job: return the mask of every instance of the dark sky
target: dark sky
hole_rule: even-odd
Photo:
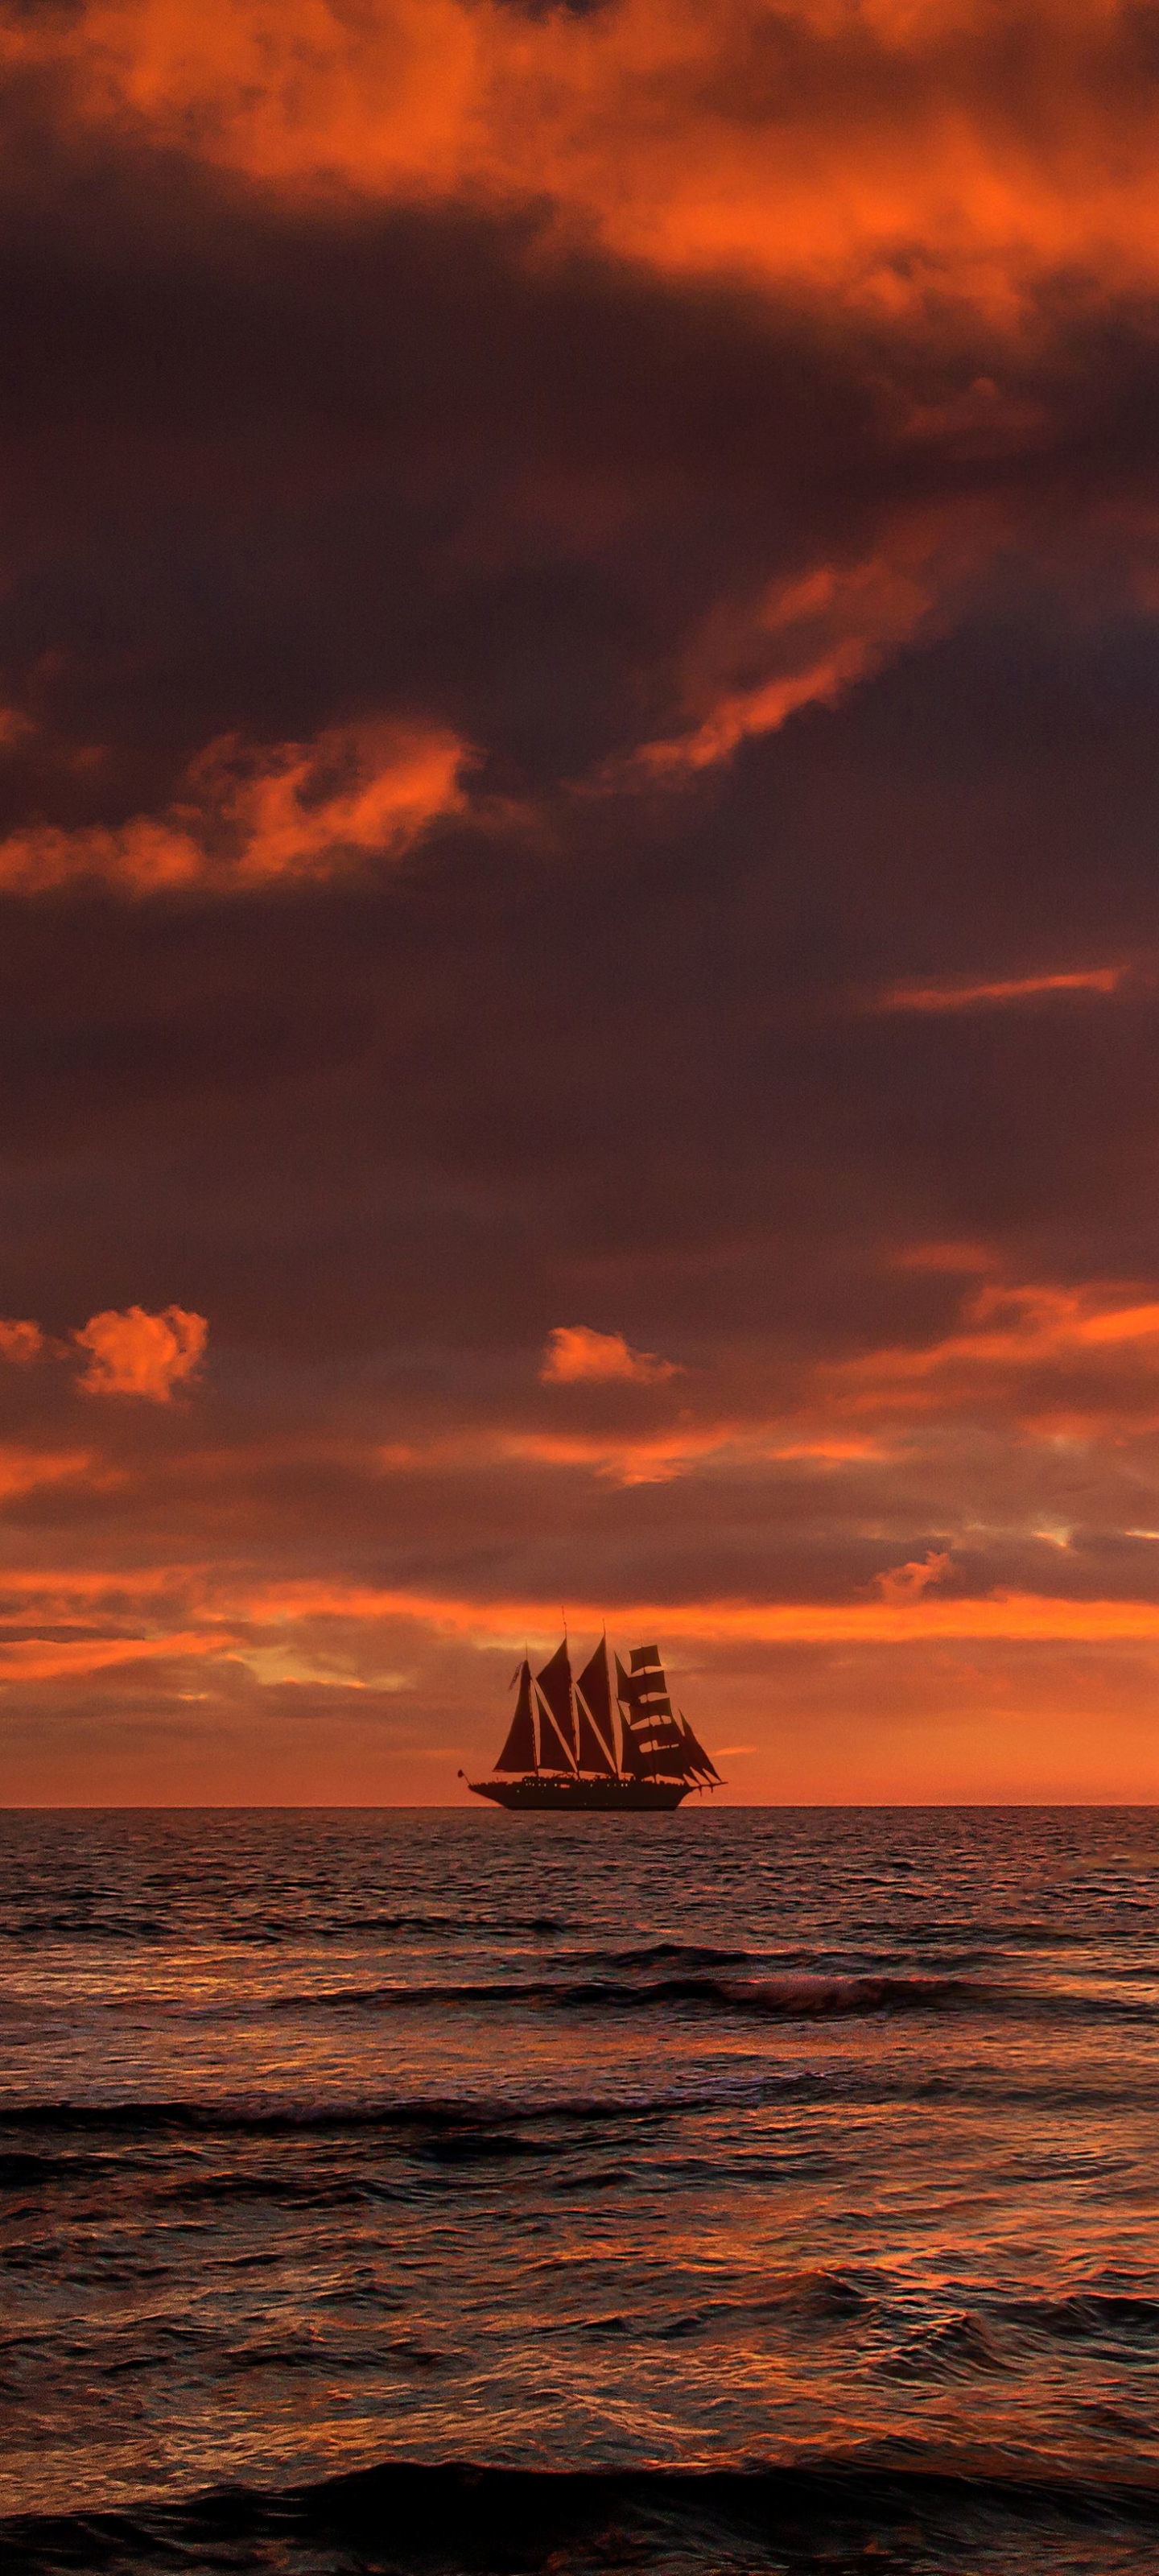
[[[1154,1798],[1159,1628],[1156,831],[1159,752],[1159,18],[1151,7],[902,0],[544,0],[81,0],[1,7],[0,1046],[3,1050],[0,1800],[441,1802],[497,1749],[513,1658],[573,1634],[655,1635],[737,1798]]]

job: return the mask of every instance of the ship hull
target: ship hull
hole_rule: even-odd
[[[507,1809],[529,1812],[575,1813],[580,1812],[625,1813],[673,1811],[689,1793],[692,1783],[640,1780],[609,1777],[578,1778],[544,1775],[466,1783],[473,1793]]]

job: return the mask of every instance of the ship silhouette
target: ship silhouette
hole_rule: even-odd
[[[535,1677],[525,1656],[512,1679],[519,1692],[510,1727],[490,1778],[466,1783],[473,1793],[507,1808],[530,1810],[629,1812],[673,1810],[693,1790],[720,1784],[721,1776],[682,1712],[673,1711],[658,1648],[652,1644],[631,1650],[628,1673],[616,1654],[613,1694],[606,1637],[602,1637],[582,1672],[573,1678],[567,1637]]]

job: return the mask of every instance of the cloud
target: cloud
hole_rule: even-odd
[[[497,1470],[514,1466],[583,1471],[623,1487],[662,1484],[696,1471],[731,1473],[782,1463],[831,1470],[879,1465],[896,1454],[871,1436],[850,1432],[846,1426],[810,1428],[800,1422],[766,1422],[740,1414],[727,1419],[695,1415],[682,1408],[677,1422],[648,1430],[550,1430],[490,1425],[384,1444],[375,1454],[384,1469],[437,1476],[453,1469],[493,1478]]]
[[[224,1566],[185,1582],[184,1625],[158,1618],[156,1576],[143,1568],[137,1617],[133,1617],[134,1576],[108,1571],[100,1584],[71,1586],[67,1574],[5,1587],[21,1593],[19,1645],[39,1618],[61,1633],[56,1641],[81,1660],[90,1640],[106,1661],[130,1641],[141,1654],[185,1653],[232,1656],[293,1633],[306,1660],[339,1658],[347,1679],[362,1661],[381,1659],[381,1645],[368,1646],[360,1632],[394,1625],[489,1646],[547,1645],[558,1640],[558,1605],[544,1593],[478,1595],[346,1581],[336,1577],[255,1581]],[[674,1645],[915,1645],[951,1641],[1108,1643],[1159,1642],[1159,1601],[1070,1596],[997,1587],[983,1594],[936,1597],[923,1585],[886,1598],[827,1601],[695,1596],[680,1600],[629,1596],[615,1603],[569,1600],[569,1623],[575,1635],[598,1635],[605,1620],[622,1640],[657,1633]],[[117,1635],[95,1637],[93,1604],[103,1594],[116,1605]],[[85,1603],[84,1636],[67,1638],[69,1594]],[[180,1568],[168,1571],[175,1614],[180,1617],[183,1582]]]
[[[1104,967],[985,981],[948,981],[931,984],[903,984],[887,989],[874,1006],[884,1012],[942,1013],[969,1010],[987,1006],[1013,1006],[1043,997],[1066,997],[1087,992],[1110,997],[1119,991],[1129,971],[1124,967]]]
[[[659,1384],[683,1373],[678,1365],[655,1354],[632,1349],[621,1334],[602,1332],[582,1325],[555,1328],[549,1333],[538,1375],[544,1384],[627,1382],[639,1385]]]
[[[745,740],[779,730],[791,716],[810,706],[831,706],[928,623],[940,590],[934,560],[945,544],[946,529],[897,532],[895,560],[881,554],[863,563],[815,565],[804,577],[774,582],[756,602],[737,606],[722,601],[682,652],[679,686],[692,723],[673,737],[644,743],[612,777],[630,778],[633,773],[671,783],[728,759]],[[738,687],[738,674],[760,674]]]
[[[0,1318],[0,1357],[19,1366],[27,1366],[42,1356],[46,1347],[45,1337],[39,1325],[33,1321]]]
[[[122,1666],[213,1655],[218,1642],[194,1631],[150,1638],[22,1640],[16,1644],[0,1638],[0,1688],[21,1684],[80,1680],[99,1672],[108,1672]]]
[[[35,734],[20,754],[28,808],[0,844],[0,882],[27,894],[59,884],[240,889],[345,873],[463,813],[470,747],[603,792],[690,784],[806,709],[831,710],[948,626],[1024,540],[1055,553],[1061,487],[1119,549],[1128,587],[1154,549],[1131,447],[1155,354],[1127,285],[1038,263],[970,302],[969,232],[995,218],[995,194],[976,190],[925,270],[922,220],[940,218],[943,127],[970,125],[1015,177],[1048,156],[1050,79],[1031,45],[1016,99],[989,12],[906,28],[875,16],[633,0],[585,14],[479,5],[334,7],[227,0],[212,34],[182,32],[163,0],[92,0],[65,22],[8,13],[8,61],[54,68],[38,97],[47,167],[100,167],[94,240],[77,212],[85,188],[47,181],[12,223],[12,327],[53,306],[55,364],[34,326],[13,351],[13,380],[35,387],[36,447],[10,424],[23,534],[10,613]],[[823,246],[857,197],[901,225],[873,278],[855,241],[836,302]],[[1131,108],[1129,34],[1078,10],[1070,39]],[[730,253],[710,179],[723,153],[753,254]],[[331,757],[380,792],[326,798]],[[700,225],[668,221],[690,184],[710,192]],[[94,735],[55,743],[54,715],[80,720],[92,702]],[[147,565],[148,618],[133,617],[128,563]],[[1082,107],[1070,52],[1056,50],[1055,86]],[[77,763],[100,753],[111,776],[79,796]],[[360,713],[369,701],[397,740],[376,752]],[[802,200],[794,221],[769,220],[769,191]],[[115,734],[142,749],[147,804]],[[84,542],[65,500],[83,469]],[[832,170],[815,203],[815,142]]]
[[[136,1395],[158,1402],[169,1401],[175,1386],[191,1378],[206,1346],[208,1327],[204,1317],[173,1305],[160,1313],[150,1313],[135,1305],[123,1311],[107,1310],[94,1316],[72,1336],[78,1347],[90,1354],[89,1363],[79,1382],[83,1390],[96,1395]]]
[[[948,1551],[928,1551],[924,1560],[911,1561],[879,1573],[874,1579],[874,1588],[883,1601],[894,1603],[918,1599],[930,1587],[944,1581],[950,1569],[951,1559]]]
[[[43,1487],[88,1477],[93,1467],[91,1452],[74,1450],[40,1451],[5,1442],[0,1447],[0,1502],[18,1499]]]
[[[104,884],[124,894],[144,896],[201,888],[223,894],[253,892],[278,882],[303,882],[333,876],[368,858],[396,858],[437,821],[461,814],[466,804],[459,778],[467,756],[464,744],[443,729],[395,724],[331,729],[309,743],[251,749],[232,736],[212,743],[187,772],[184,795],[158,817],[140,815],[117,827],[31,825],[0,839],[0,891],[32,897],[65,885]]]
[[[1020,318],[1028,278],[1101,268],[1144,286],[1155,279],[1157,128],[1145,20],[1138,11],[1093,0],[1021,6],[1014,21],[978,0],[958,6],[817,6],[817,0],[789,0],[773,14],[753,0],[623,0],[595,11],[506,9],[481,0],[376,0],[356,12],[311,0],[228,0],[192,23],[163,0],[91,0],[67,17],[7,9],[4,48],[12,65],[55,66],[72,76],[77,113],[89,122],[128,121],[172,148],[198,151],[279,191],[344,184],[377,196],[420,198],[476,193],[507,202],[551,196],[565,237],[592,232],[615,252],[686,276],[724,267],[861,301],[887,317],[965,301],[1004,323]]]
[[[859,1354],[822,1372],[839,1403],[850,1401],[856,1411],[941,1419],[946,1425],[968,1413],[999,1412],[1020,1429],[1084,1439],[1159,1426],[1159,1302],[1100,1284],[1071,1288],[1045,1284],[1010,1284],[992,1280],[970,1292],[961,1303],[959,1328],[923,1342]]]
[[[173,1305],[161,1312],[150,1312],[136,1305],[124,1310],[104,1310],[64,1340],[52,1339],[35,1321],[0,1319],[0,1357],[24,1368],[41,1359],[68,1360],[78,1351],[87,1355],[87,1364],[77,1383],[86,1392],[96,1394],[132,1394],[167,1402],[175,1386],[191,1378],[206,1347],[208,1327],[204,1317]],[[58,1472],[72,1472],[77,1460],[71,1452]],[[0,1466],[0,1491],[23,1489],[7,1486]]]
[[[755,1794],[1051,1793],[1053,1751],[1010,1768],[1007,1710],[952,1763],[979,1668],[1046,1713],[1060,1632],[1076,1742],[1094,1647],[1114,1646],[1130,1760],[1092,1785],[1152,1794],[1156,1549],[1130,1534],[1153,1523],[1159,1405],[1152,1207],[1159,393],[1157,113],[1142,18],[1120,9],[624,0],[586,11],[463,0],[229,0],[194,17],[161,0],[83,0],[67,11],[1,7],[0,295],[7,331],[0,432],[10,510],[0,622],[0,1175],[11,1325],[139,1293],[153,1341],[0,1336],[3,1369],[5,1558],[110,1590],[13,1597],[67,1661],[23,1668],[41,1795],[405,1795],[404,1719],[375,1709],[336,1752],[332,1709],[416,1673],[406,1725],[436,1745],[484,1724],[495,1618],[550,1627],[561,1592],[698,1646],[709,1740],[771,1742]],[[181,1403],[191,1351],[149,1301],[180,1280],[231,1336],[221,1401]],[[548,1323],[591,1313],[649,1319],[649,1350],[594,1328]],[[318,1758],[298,1779],[285,1748],[314,1692]],[[165,1655],[194,1636],[210,1641],[190,1694],[176,1688]],[[192,1696],[209,1696],[197,1772],[180,1773]]]
[[[791,1644],[858,1643],[884,1645],[955,1640],[1112,1642],[1159,1641],[1159,1601],[1080,1598],[997,1590],[987,1595],[938,1599],[921,1592],[889,1600],[842,1602],[699,1599],[668,1601],[627,1600],[614,1607],[614,1627],[624,1637],[653,1633],[688,1642]],[[518,1647],[525,1637],[545,1644],[557,1636],[558,1610],[547,1598],[479,1599],[362,1587],[291,1582],[253,1591],[246,1614],[257,1623],[316,1617],[414,1621],[446,1634],[463,1634]],[[609,1605],[569,1601],[569,1622],[577,1634],[599,1632]]]

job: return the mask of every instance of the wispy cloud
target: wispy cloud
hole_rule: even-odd
[[[1086,994],[1112,996],[1120,990],[1130,971],[1122,965],[983,981],[952,979],[928,983],[903,983],[891,986],[878,997],[873,1007],[883,1013],[933,1014],[962,1012],[987,1007],[1012,1007],[1035,1000]]]
[[[0,839],[0,891],[32,897],[67,885],[103,885],[127,896],[144,897],[200,889],[225,895],[253,893],[272,884],[330,878],[371,859],[392,860],[410,848],[435,822],[463,814],[466,800],[461,778],[469,756],[463,742],[443,727],[398,722],[330,729],[312,742],[253,747],[232,736],[212,743],[187,772],[183,793],[160,815],[139,815],[118,826],[63,827],[35,824]]]

